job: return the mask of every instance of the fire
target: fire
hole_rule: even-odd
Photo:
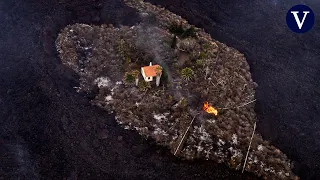
[[[217,116],[218,114],[218,112],[214,107],[210,106],[208,102],[205,102],[203,108],[203,110],[207,112],[208,113],[213,114]]]

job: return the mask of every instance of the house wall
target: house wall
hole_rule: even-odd
[[[143,77],[146,82],[149,82],[153,81],[153,77],[146,77],[145,73],[144,72],[143,68],[141,68],[141,72]]]

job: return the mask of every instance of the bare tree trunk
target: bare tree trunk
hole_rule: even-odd
[[[160,77],[162,76],[156,76],[156,86],[159,86],[160,84]]]
[[[209,72],[209,70],[208,66],[206,66],[205,75],[205,79],[207,79],[207,76]]]

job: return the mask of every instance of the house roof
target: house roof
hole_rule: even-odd
[[[157,68],[162,66],[157,65],[154,65],[152,66],[148,66],[142,67],[142,68],[144,72],[146,77],[153,77],[157,75]],[[162,72],[161,70],[160,72]]]

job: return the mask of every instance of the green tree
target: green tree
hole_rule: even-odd
[[[188,81],[192,79],[194,76],[194,72],[191,68],[187,67],[181,70],[181,74],[182,78]]]
[[[157,76],[161,76],[162,72],[162,67],[161,66],[157,66],[156,70],[156,74]]]
[[[135,77],[130,73],[126,72],[125,75],[124,79],[126,83],[133,83],[135,81]]]

